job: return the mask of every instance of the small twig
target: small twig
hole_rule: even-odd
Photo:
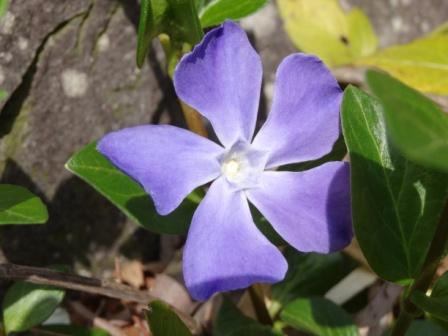
[[[141,303],[145,305],[156,299],[146,292],[134,290],[127,286],[110,281],[101,280],[77,275],[69,274],[50,269],[17,265],[8,263],[6,264],[0,264],[0,279],[15,280],[21,280],[37,284],[47,285],[105,296],[112,298]]]
[[[18,265],[7,263],[0,265],[0,279],[11,280],[20,280],[36,284],[47,285],[99,295],[122,300],[140,303],[146,306],[150,302],[160,298],[155,297],[144,291],[136,290],[124,285],[109,281],[92,278],[76,275],[64,273],[50,269]],[[172,307],[171,307],[193,332],[198,332],[201,328],[192,317]]]
[[[69,307],[78,314],[82,317],[88,321],[94,326],[102,329],[108,332],[112,336],[125,336],[125,334],[118,328],[114,326],[106,320],[101,318],[97,316],[83,305],[79,302],[69,302]]]

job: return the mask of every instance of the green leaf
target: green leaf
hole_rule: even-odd
[[[218,336],[280,336],[277,332],[266,326],[260,324],[256,321],[242,314],[242,312],[225,296],[217,316],[214,326],[213,335]]]
[[[439,298],[443,297],[448,299],[448,272],[445,272],[435,283],[431,293],[431,297],[435,298]]]
[[[108,336],[109,334],[105,331],[101,329],[97,328],[87,328],[82,326],[72,325],[53,324],[51,325],[44,325],[38,329],[43,331],[42,335],[45,335],[45,331],[49,332],[55,335],[60,335],[60,336],[64,335],[71,336]]]
[[[424,292],[415,292],[411,298],[414,303],[424,311],[432,315],[432,317],[445,321],[448,321],[448,272],[447,272],[439,278],[436,282],[432,291],[430,297],[426,296]]]
[[[437,298],[426,296],[422,291],[417,291],[412,294],[411,298],[412,302],[416,304],[422,310],[436,318],[444,321],[448,321],[448,297]]]
[[[421,320],[416,320],[412,322],[412,323],[406,334],[406,336],[420,336],[424,335],[433,336],[448,336],[448,332],[444,331],[441,327],[430,322]]]
[[[0,20],[1,18],[6,12],[8,8],[8,2],[10,1],[6,0],[0,0]]]
[[[448,175],[430,171],[407,160],[389,143],[386,134],[384,116],[379,102],[360,90],[353,87],[347,87],[342,104],[342,126],[351,161],[351,183],[353,224],[359,244],[372,269],[383,278],[389,281],[405,282],[419,274],[423,262],[436,229],[437,224],[448,190]]]
[[[407,84],[419,90],[431,93],[444,95],[448,94],[448,56],[448,29],[439,29],[429,35],[416,40],[408,44],[395,46],[390,47],[379,51],[375,54],[365,58],[359,59],[355,64],[363,66],[373,66],[383,69]]]
[[[5,224],[40,224],[45,223],[48,219],[48,215],[47,208],[39,198],[23,187],[6,184],[0,184],[0,225]]]
[[[141,0],[140,9],[140,14],[138,30],[137,47],[137,64],[140,69],[142,67],[151,41],[154,36],[155,32],[155,27],[151,3],[151,0]]]
[[[360,9],[355,8],[346,14],[341,8],[338,0],[278,0],[277,2],[285,27],[286,31],[291,39],[298,48],[305,52],[315,54],[321,58],[328,66],[334,66],[347,64],[358,58],[372,54],[376,49],[378,44],[378,40],[368,19]]]
[[[67,169],[88,183],[120,209],[125,214],[134,221],[147,229],[158,233],[177,234],[185,234],[188,230],[189,225],[194,211],[201,198],[197,192],[192,193],[177,209],[167,216],[162,216],[158,215],[150,198],[139,184],[116,168],[103,156],[96,149],[96,143],[94,142],[85,147],[71,158],[66,165]]]
[[[2,90],[0,90],[0,101],[4,100],[7,96],[8,95],[6,91]]]
[[[420,336],[424,335],[431,336],[448,336],[448,332],[445,331],[440,327],[428,321],[420,320],[414,320],[409,328],[406,333],[406,336]],[[392,332],[388,331],[382,336],[390,336]]]
[[[61,302],[65,293],[63,290],[48,286],[39,285],[23,282],[15,282],[7,291],[3,303],[3,315],[4,325],[7,333],[12,332],[26,331],[48,319]]]
[[[319,297],[313,297],[309,298],[301,298],[294,301],[285,307],[280,316],[284,322],[299,330],[306,331],[318,336],[358,336],[358,330],[351,318],[350,315],[337,305],[330,301]]]
[[[165,33],[176,47],[175,49],[182,49],[183,43],[188,43],[193,46],[200,41],[203,35],[197,12],[198,0],[142,0],[138,31],[137,56],[137,63],[138,67],[142,67],[152,39],[160,34]]]
[[[203,28],[218,25],[225,21],[227,19],[237,20],[245,17],[255,12],[265,5],[268,0],[214,0],[204,7],[200,13],[200,21]]]
[[[384,108],[387,124],[388,131],[394,143],[402,152],[407,158],[420,164],[432,168],[448,172],[448,114],[444,113],[436,104],[422,94],[407,86],[386,74],[374,71],[369,71],[366,76],[368,84],[371,89],[380,100]]]
[[[356,267],[356,262],[340,252],[325,255],[314,253],[300,253],[290,247],[285,250],[284,254],[289,266],[287,274],[284,280],[272,286],[272,305],[268,308],[274,317],[281,308],[298,297],[319,295],[323,295]]]
[[[174,41],[185,42],[195,46],[203,37],[203,33],[198,16],[194,0],[168,0],[171,12],[171,19],[169,24],[169,28],[165,31]]]
[[[168,305],[160,301],[153,301],[149,307],[149,312],[147,313],[147,317],[151,332],[153,336],[170,336],[174,335],[179,336],[192,336],[189,330],[178,316],[170,309]]]

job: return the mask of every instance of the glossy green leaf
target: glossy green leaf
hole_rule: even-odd
[[[197,44],[202,39],[203,33],[200,23],[194,0],[168,0],[170,7],[171,19],[169,24],[169,28],[165,31],[174,41],[184,42],[193,45]]]
[[[408,44],[393,46],[379,51],[375,54],[368,57],[357,60],[356,64],[363,66],[372,66],[380,68],[386,71],[407,84],[421,91],[437,94],[448,95],[448,53],[448,30],[445,25],[428,36],[418,39]]]
[[[358,58],[372,54],[376,49],[378,44],[378,40],[368,19],[360,9],[355,8],[346,14],[342,9],[338,0],[278,0],[277,2],[285,27],[286,31],[291,39],[298,48],[305,52],[315,54],[321,58],[328,66],[334,66],[347,64]]]
[[[3,319],[5,328],[7,333],[12,332],[26,331],[48,319],[61,302],[65,293],[63,290],[48,286],[39,285],[23,282],[16,282],[8,289],[3,301]]]
[[[103,156],[96,149],[96,143],[91,143],[73,156],[66,165],[66,168],[81,178],[92,186],[99,192],[108,199],[129,217],[137,223],[154,232],[172,234],[185,234],[188,230],[194,210],[201,199],[197,192],[192,193],[177,209],[167,216],[162,216],[158,215],[150,198],[139,184],[117,169]]]
[[[438,279],[435,284],[430,296],[426,296],[424,292],[415,292],[411,298],[414,303],[424,311],[428,313],[433,317],[444,321],[448,321],[448,271],[443,276]]]
[[[237,20],[247,16],[255,12],[265,5],[268,0],[214,0],[204,7],[200,13],[200,21],[203,28],[218,25],[225,21],[227,19]]]
[[[20,186],[5,184],[0,184],[0,225],[5,224],[40,224],[45,223],[48,219],[48,215],[47,208],[39,198],[26,189]]]
[[[326,292],[347,275],[356,267],[356,262],[340,252],[325,255],[314,253],[301,253],[289,247],[285,250],[284,254],[289,266],[287,274],[284,280],[272,286],[272,303],[269,309],[271,315],[275,316],[280,309],[290,302],[299,297],[319,295],[324,295]]]
[[[311,298],[303,298],[297,299],[286,306],[285,309],[281,312],[280,317],[283,321],[294,328],[308,332],[318,336],[359,336],[357,328],[349,314],[340,307],[332,302],[323,298],[317,297]]]
[[[160,301],[155,301],[150,304],[149,308],[149,312],[147,313],[147,317],[150,329],[153,336],[190,336],[192,335],[189,330],[179,317],[170,309],[168,305]]]
[[[137,60],[137,65],[142,68],[149,47],[153,38],[162,33],[166,34],[169,38],[171,44],[170,49],[173,45],[181,49],[184,43],[188,43],[193,45],[199,42],[203,35],[197,12],[198,0],[141,0],[141,7],[138,31]]]
[[[151,41],[154,36],[155,32],[155,27],[151,3],[151,0],[141,0],[140,7],[140,14],[138,30],[137,51],[137,63],[138,67],[142,68]]]
[[[262,325],[256,321],[242,314],[242,312],[227,298],[225,296],[215,321],[213,335],[218,336],[279,336],[280,334],[269,327]]]
[[[448,172],[448,114],[443,112],[436,104],[422,94],[398,81],[387,74],[374,71],[369,71],[366,76],[369,87],[379,99],[384,107],[388,130],[394,143],[408,159],[429,167]]]
[[[165,23],[167,20],[169,9],[169,5],[168,0],[142,0],[140,4],[140,15],[138,28],[137,49],[137,66],[141,68],[143,66],[145,58],[152,40],[154,38],[160,33],[164,32]]]
[[[354,228],[360,246],[372,269],[384,279],[397,282],[406,281],[418,275],[434,234],[443,205],[448,192],[448,175],[430,171],[407,160],[390,144],[386,136],[385,123],[383,111],[378,101],[355,87],[347,87],[342,104],[342,123],[343,131],[350,156],[351,170],[352,211]]]

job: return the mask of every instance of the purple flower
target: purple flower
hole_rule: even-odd
[[[287,269],[287,263],[281,253],[259,232],[252,219],[248,201],[256,207],[287,242],[300,251],[326,253],[344,248],[352,239],[348,164],[343,162],[330,162],[304,172],[276,171],[282,165],[318,159],[329,152],[340,133],[339,114],[342,92],[338,84],[324,64],[317,57],[298,53],[285,58],[277,71],[276,88],[272,109],[264,125],[253,139],[262,82],[262,68],[260,58],[251,46],[245,33],[238,25],[229,21],[210,31],[192,52],[182,58],[175,72],[174,83],[178,96],[209,120],[222,146],[186,130],[166,125],[148,125],[129,128],[108,134],[100,141],[98,148],[113,164],[139,182],[151,196],[159,213],[164,216],[174,210],[191,191],[213,180],[207,193],[194,214],[184,252],[184,278],[191,295],[198,300],[205,300],[216,292],[227,291],[246,287],[255,282],[274,283],[283,279]]]

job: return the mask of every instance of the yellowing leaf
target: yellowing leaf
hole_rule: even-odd
[[[380,51],[373,55],[360,59],[354,63],[358,65],[369,66],[374,66],[383,69],[410,86],[425,92],[437,94],[448,94],[448,25],[446,24],[437,29],[426,37],[415,40],[408,44],[390,47]]]
[[[347,13],[344,12],[340,6],[338,0],[278,0],[277,2],[287,33],[297,47],[304,52],[315,54],[321,58],[328,66],[336,66],[351,63],[354,59],[372,54],[376,49],[378,44],[378,40],[368,19],[362,11],[356,8]]]

